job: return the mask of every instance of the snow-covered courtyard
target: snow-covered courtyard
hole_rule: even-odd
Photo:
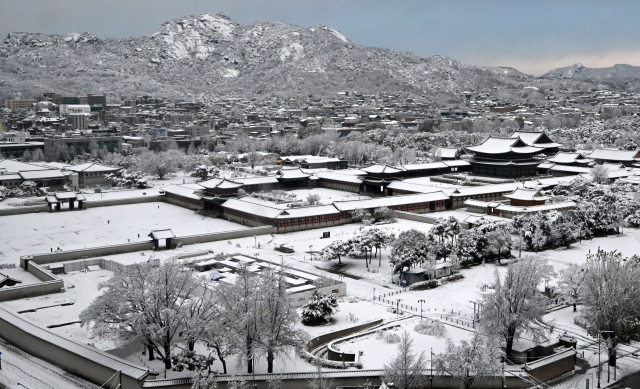
[[[3,216],[0,220],[0,232],[5,243],[0,250],[0,263],[17,263],[21,255],[50,252],[58,249],[65,250],[132,242],[150,239],[146,236],[153,230],[170,228],[178,236],[245,229],[244,226],[221,219],[202,216],[193,211],[166,203],[159,202],[94,208],[73,211],[32,213],[23,215]]]

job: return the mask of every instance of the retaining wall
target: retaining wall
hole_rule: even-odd
[[[19,207],[4,208],[0,210],[0,216],[5,216],[25,214],[37,212],[47,212],[50,210],[49,206],[45,204],[45,205]]]
[[[317,373],[309,372],[307,373],[259,374],[253,376],[248,374],[231,376],[218,376],[214,378],[218,389],[226,389],[230,387],[229,383],[235,381],[245,381],[249,386],[253,386],[255,380],[255,389],[269,389],[269,379],[278,376],[282,381],[282,387],[289,389],[308,389],[310,381],[317,378]],[[359,387],[368,382],[372,385],[380,385],[383,370],[361,370],[329,371],[323,370],[322,377],[330,382],[330,387]],[[142,388],[155,388],[190,389],[193,381],[189,378],[148,381],[143,384]],[[424,378],[423,389],[460,389],[460,381],[450,376],[435,376],[432,386],[428,376]],[[475,380],[470,388],[477,389],[499,389],[502,384],[502,377],[489,377]],[[509,374],[504,381],[506,387],[512,389],[528,388],[532,385],[525,382],[520,378]]]
[[[117,371],[121,371],[122,389],[138,389],[148,374],[147,370],[130,362],[101,351],[95,348],[72,340],[54,333],[30,321],[24,319],[17,314],[0,305],[0,336],[8,342],[24,351],[58,366],[68,372],[83,378],[98,385],[106,383]]]
[[[214,233],[194,235],[174,238],[171,242],[180,243],[184,245],[212,242],[247,237],[251,237],[255,235],[261,235],[277,233],[277,227],[264,226],[262,227],[256,227],[243,230],[226,231]]]
[[[24,285],[17,285],[13,287],[5,288],[0,289],[0,302],[34,297],[62,292],[64,287],[64,282],[59,278],[54,275],[47,270],[30,261],[27,271],[43,282],[34,284]]]
[[[426,214],[419,214],[403,211],[395,211],[398,218],[415,221],[424,223],[435,224],[436,220],[440,218],[440,216],[429,216]],[[469,224],[465,222],[459,221],[460,227],[463,229],[469,229]]]
[[[91,201],[87,201],[83,203],[83,208],[93,208],[109,206],[124,205],[145,203],[156,202],[165,202],[164,196],[160,195],[154,195],[148,196],[144,196],[119,199],[99,200]]]
[[[292,299],[294,306],[298,307],[303,305],[307,303],[309,298],[317,291],[317,292],[325,294],[336,294],[338,297],[347,295],[347,288],[346,283],[341,283],[335,285],[313,290],[298,293],[290,295],[291,300]]]
[[[108,246],[103,246],[73,250],[31,255],[31,259],[38,264],[45,264],[75,260],[80,259],[85,256],[92,257],[112,255],[153,249],[154,245],[152,240],[147,241]],[[23,260],[21,257],[21,266],[24,267]]]

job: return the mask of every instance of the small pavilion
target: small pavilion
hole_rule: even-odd
[[[152,238],[154,245],[155,250],[172,249],[172,240],[176,237],[174,233],[169,229],[165,229],[163,230],[155,230],[151,232],[148,236]]]
[[[54,193],[47,193],[46,200],[52,210],[59,211],[61,210],[64,203],[68,203],[68,209],[73,210],[75,206],[76,201],[79,209],[82,209],[82,206],[86,199],[83,194],[72,191],[57,191]]]

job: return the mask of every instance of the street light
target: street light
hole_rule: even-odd
[[[597,388],[601,387],[600,383],[601,367],[601,359],[600,361],[601,355],[601,344],[600,340],[602,332],[603,333],[612,333],[615,331],[598,331],[598,346],[599,354],[598,352],[599,360],[597,374],[598,383],[597,384]]]
[[[423,317],[423,303],[427,302],[426,301],[421,299],[417,301],[419,302],[421,307],[421,312],[420,310],[421,314],[420,316],[422,321]]]

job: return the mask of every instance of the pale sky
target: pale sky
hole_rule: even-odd
[[[506,0],[502,1],[480,0],[461,1],[449,0],[433,1],[425,0],[203,0],[0,0],[0,35],[3,39],[9,31],[63,34],[88,31],[102,37],[126,37],[150,34],[164,22],[177,17],[208,12],[222,12],[241,25],[259,21],[280,21],[306,27],[323,24],[340,31],[353,42],[362,45],[416,53],[421,56],[444,55],[469,64],[512,67],[529,74],[540,75],[551,69],[580,62],[589,67],[607,67],[622,62],[640,67],[640,1]]]

